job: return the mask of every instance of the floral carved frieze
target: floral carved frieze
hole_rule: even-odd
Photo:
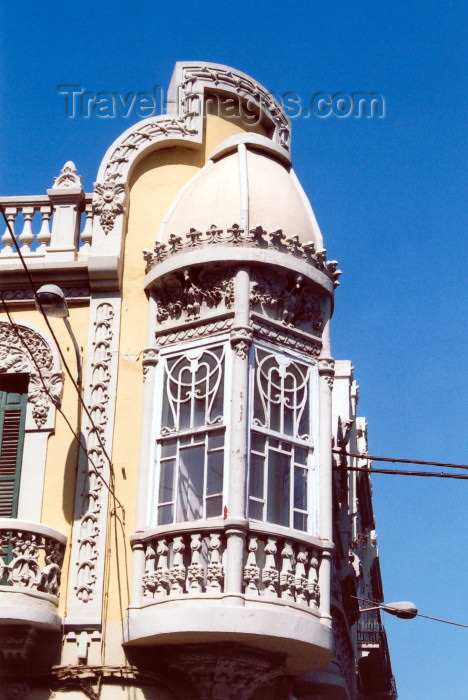
[[[306,261],[311,265],[325,274],[331,279],[335,287],[339,285],[338,279],[342,272],[337,269],[338,262],[326,260],[326,250],[315,251],[314,242],[301,243],[298,234],[287,238],[280,228],[268,233],[259,225],[247,231],[235,223],[225,231],[214,224],[204,233],[192,227],[184,236],[175,233],[171,233],[166,243],[156,242],[153,251],[147,249],[143,250],[143,256],[146,262],[146,272],[150,270],[169,256],[217,244],[237,247],[242,246],[254,247],[262,249],[273,249]]]
[[[184,115],[180,117],[169,117],[165,119],[157,118],[150,121],[146,120],[141,126],[137,127],[128,134],[116,147],[109,159],[105,172],[105,181],[107,182],[119,177],[123,177],[126,169],[135,156],[136,153],[151,144],[160,140],[170,137],[175,137],[182,138],[197,135],[197,129],[188,127],[189,115]]]
[[[289,150],[290,140],[290,129],[287,118],[272,94],[263,87],[246,76],[237,74],[230,69],[219,66],[208,66],[188,66],[183,69],[183,81],[180,87],[182,91],[182,113],[190,113],[192,109],[192,96],[200,97],[196,91],[197,83],[201,82],[212,86],[218,90],[223,88],[233,91],[250,106],[254,103],[264,110],[274,122],[277,134],[277,140],[282,147]],[[251,107],[248,107],[248,117],[252,112]],[[230,100],[232,106],[232,96]]]
[[[217,308],[222,302],[228,310],[232,307],[234,298],[232,274],[228,271],[213,272],[213,271],[201,269],[189,271],[185,270],[181,273],[175,273],[164,278],[164,282],[154,291],[157,304],[157,323],[183,318],[187,321],[199,319],[202,308]]]
[[[251,307],[279,321],[286,327],[305,327],[315,335],[321,335],[323,320],[320,303],[320,299],[313,291],[302,275],[292,274],[288,276],[284,274],[271,272],[267,275],[257,272],[252,278],[250,302]]]
[[[61,372],[55,371],[54,360],[50,347],[40,334],[28,327],[21,325],[16,326],[17,332],[9,323],[0,321],[0,373],[29,373],[28,402],[32,404],[32,415],[37,427],[40,428],[46,423],[51,405],[59,405],[63,386],[63,377]]]
[[[125,184],[116,182],[112,179],[108,179],[102,183],[94,183],[93,207],[94,213],[100,215],[100,223],[103,230],[107,235],[114,227],[114,223],[117,215],[124,213],[126,209],[126,197]]]

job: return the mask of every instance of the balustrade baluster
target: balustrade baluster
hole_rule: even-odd
[[[292,601],[294,600],[294,585],[293,560],[294,554],[291,541],[285,541],[285,543],[281,553],[282,561],[282,565],[280,577],[281,598]]]
[[[7,219],[9,226],[6,227],[5,232],[2,237],[3,249],[0,251],[2,255],[10,255],[16,252],[16,249],[13,248],[14,244],[13,240],[12,235],[15,236],[14,226],[17,213],[17,207],[5,207],[5,215]],[[11,228],[12,233],[9,232]]]
[[[305,605],[308,603],[308,582],[306,572],[307,553],[304,546],[300,546],[299,552],[297,553],[297,557],[295,570],[294,583],[296,591],[296,602]]]
[[[87,254],[91,251],[91,246],[93,230],[92,224],[93,216],[93,211],[92,204],[91,202],[87,204],[86,203],[85,212],[86,219],[84,228],[81,234],[82,248],[81,246],[80,253],[83,254]]]
[[[169,549],[165,538],[161,538],[158,543],[156,552],[158,556],[158,560],[155,573],[156,585],[156,591],[155,593],[156,597],[163,597],[169,595],[170,579],[170,572],[168,566],[168,553]]]
[[[182,536],[176,536],[173,540],[173,563],[170,569],[171,594],[180,594],[184,592],[186,569],[184,565],[184,556],[185,546]]]
[[[202,585],[204,581],[204,571],[201,562],[201,549],[202,545],[201,538],[201,534],[197,533],[191,535],[191,539],[190,548],[192,553],[191,558],[191,563],[188,568],[187,573],[187,592],[190,594],[196,594],[202,592]]]
[[[220,533],[210,533],[208,546],[210,554],[210,560],[207,569],[207,591],[216,592],[222,592],[224,579],[224,568],[221,562],[221,537]]]
[[[278,588],[279,574],[277,566],[276,568],[277,537],[272,537],[267,539],[267,544],[264,551],[266,555],[264,568],[262,574],[262,580],[265,587],[263,593],[264,597],[271,597],[278,598]]]
[[[258,585],[260,580],[260,570],[257,564],[256,554],[258,547],[258,538],[252,535],[249,539],[247,560],[244,569],[244,582],[246,585],[245,593],[252,595],[259,595],[259,589]]]
[[[151,541],[146,544],[145,553],[145,571],[142,580],[143,593],[144,597],[153,597],[156,588],[155,575],[155,566],[156,554]]]
[[[19,240],[21,244],[21,253],[29,253],[31,245],[34,240],[34,235],[32,231],[32,226],[31,224],[35,209],[33,206],[29,207],[25,206],[22,210],[23,217],[24,221],[23,230],[19,236]]]
[[[309,572],[308,583],[308,589],[310,602],[310,606],[318,609],[320,601],[320,589],[318,581],[318,572],[319,566],[318,555],[316,551],[312,551],[312,556],[311,556]]]
[[[42,219],[42,223],[41,228],[37,236],[37,240],[39,244],[38,252],[44,253],[47,247],[50,243],[51,237],[50,224],[49,224],[52,212],[52,209],[50,205],[40,207],[40,212]]]

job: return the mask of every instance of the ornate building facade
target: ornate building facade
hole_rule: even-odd
[[[0,249],[2,280],[0,335],[0,628],[1,698],[23,700],[105,698],[216,700],[366,700],[397,697],[379,611],[360,614],[358,598],[383,601],[368,473],[348,471],[350,465],[368,468],[367,454],[367,425],[356,413],[357,389],[350,363],[331,358],[330,325],[339,271],[335,260],[328,261],[314,213],[291,167],[289,120],[266,90],[251,78],[223,65],[177,62],[170,88],[168,114],[143,120],[123,133],[104,156],[92,194],[84,192],[74,164],[68,161],[45,195],[0,198],[9,222]],[[65,296],[84,371],[76,373],[78,360],[66,326],[35,308],[34,293],[43,285],[58,285]]]

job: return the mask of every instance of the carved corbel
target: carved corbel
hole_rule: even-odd
[[[236,326],[231,330],[230,337],[231,346],[239,358],[243,360],[247,358],[249,350],[252,344],[253,336],[253,332],[250,327],[242,326]]]

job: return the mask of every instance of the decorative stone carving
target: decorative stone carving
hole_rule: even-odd
[[[9,323],[0,321],[0,373],[15,373],[24,372],[29,374],[28,401],[33,405],[32,414],[37,427],[41,428],[46,422],[51,405],[60,405],[63,383],[62,373],[54,371],[54,359],[49,346],[41,335],[30,328],[17,324],[18,334]]]
[[[173,563],[170,569],[170,574],[171,594],[182,594],[184,591],[186,569],[183,562],[184,558],[185,545],[182,536],[174,537],[173,546]]]
[[[247,359],[248,353],[252,343],[253,333],[251,327],[235,327],[231,330],[230,339],[231,345],[238,357],[243,360]]]
[[[332,358],[320,357],[318,363],[319,375],[324,377],[331,391],[333,389],[334,377],[334,370],[335,362]]]
[[[58,596],[60,583],[61,571],[65,549],[63,544],[51,538],[32,531],[18,530],[12,529],[0,529],[0,579],[7,585],[31,589]]]
[[[254,318],[253,323],[253,330],[255,335],[269,340],[279,345],[304,352],[316,359],[320,355],[321,347],[321,342],[315,342],[311,339],[305,339],[296,334],[292,331],[287,331],[279,328],[271,323],[261,322]]]
[[[73,161],[67,161],[61,170],[59,176],[54,178],[54,183],[51,189],[58,189],[76,187],[82,187],[81,178],[77,173],[77,169]]]
[[[192,106],[190,98],[197,86],[198,81],[208,85],[212,85],[217,89],[223,88],[229,90],[233,89],[247,101],[258,105],[267,112],[275,125],[277,141],[285,149],[289,150],[290,130],[287,118],[271,94],[260,85],[244,75],[238,75],[234,72],[221,67],[201,66],[187,67],[183,69],[184,80],[182,84],[182,113],[189,114]]]
[[[228,310],[233,306],[233,280],[229,271],[215,273],[209,270],[198,269],[169,275],[164,278],[163,282],[155,291],[155,296],[157,303],[157,323],[183,318],[187,321],[199,319],[203,307],[216,308],[223,302]]]
[[[100,215],[100,223],[103,230],[107,234],[113,229],[116,216],[125,212],[126,208],[126,197],[125,184],[117,182],[111,178],[101,183],[94,183],[93,208],[94,212]]]
[[[202,593],[202,584],[204,581],[204,571],[201,562],[201,551],[202,545],[200,533],[191,534],[191,540],[190,547],[192,555],[191,558],[191,563],[187,570],[187,592],[190,594]]]
[[[183,673],[197,689],[198,697],[202,700],[237,700],[243,697],[250,697],[254,690],[261,687],[270,685],[276,678],[285,674],[284,660],[283,655],[277,655],[231,643],[218,643],[214,645],[185,645],[181,648],[174,647],[164,655],[164,664],[174,669],[174,674]]]
[[[266,555],[265,560],[265,565],[262,574],[262,581],[264,585],[263,595],[266,597],[271,597],[275,598],[278,597],[278,592],[277,588],[279,580],[279,573],[276,567],[277,539],[276,537],[269,537],[264,550]]]
[[[172,332],[157,334],[155,343],[159,347],[164,347],[168,345],[210,336],[215,335],[230,329],[233,324],[233,317],[209,323],[200,324]]]
[[[146,273],[169,256],[182,252],[187,252],[195,248],[217,244],[228,246],[242,246],[275,249],[283,253],[306,260],[310,264],[328,276],[333,282],[335,287],[339,285],[337,281],[342,272],[337,269],[338,262],[334,261],[326,261],[326,250],[316,251],[313,242],[302,244],[298,235],[294,235],[287,239],[280,228],[267,234],[260,224],[246,232],[235,223],[225,232],[214,224],[203,234],[193,226],[184,236],[171,232],[167,244],[156,241],[153,251],[146,249],[142,251],[146,266]],[[287,292],[291,294],[294,289],[294,283],[292,289]],[[263,238],[268,235],[269,243]]]
[[[320,335],[323,327],[323,319],[320,306],[320,299],[312,290],[301,275],[287,275],[279,273],[271,273],[267,274],[256,272],[251,290],[250,304],[253,309],[259,308],[265,314],[278,320],[287,327],[304,326],[310,327],[314,334]]]
[[[107,461],[104,451],[104,443],[103,432],[108,420],[109,385],[111,380],[110,365],[112,357],[111,346],[114,333],[114,310],[110,303],[104,302],[97,305],[92,358],[88,409],[93,418],[95,428],[89,421],[84,428],[88,455],[87,466],[87,490],[84,494],[81,516],[78,525],[79,537],[77,541],[78,550],[77,561],[76,596],[81,602],[86,603],[93,599],[97,577],[95,571],[98,554],[97,544],[100,533],[99,516],[101,511],[104,485],[101,478],[102,471]]]
[[[189,115],[183,115],[179,117],[168,117],[164,119],[158,118],[150,121],[146,120],[140,126],[138,125],[116,146],[107,163],[104,178],[105,182],[124,176],[128,164],[135,156],[138,151],[150,144],[172,136],[183,138],[189,136],[194,136],[198,133],[196,129],[190,127],[187,123],[189,120]]]
[[[224,568],[221,562],[221,537],[220,533],[211,533],[210,536],[208,545],[210,554],[210,560],[207,569],[207,584],[206,586],[207,592],[222,592],[224,579]]]
[[[292,544],[291,542],[286,541],[281,553],[282,562],[282,566],[280,574],[280,581],[281,597],[287,600],[294,601],[295,597],[295,580],[293,567],[293,563],[294,554]]]
[[[254,536],[249,537],[248,551],[248,555],[246,564],[244,568],[244,581],[246,585],[245,593],[251,595],[259,595],[260,570],[258,566],[256,557],[258,546],[258,538]]]

